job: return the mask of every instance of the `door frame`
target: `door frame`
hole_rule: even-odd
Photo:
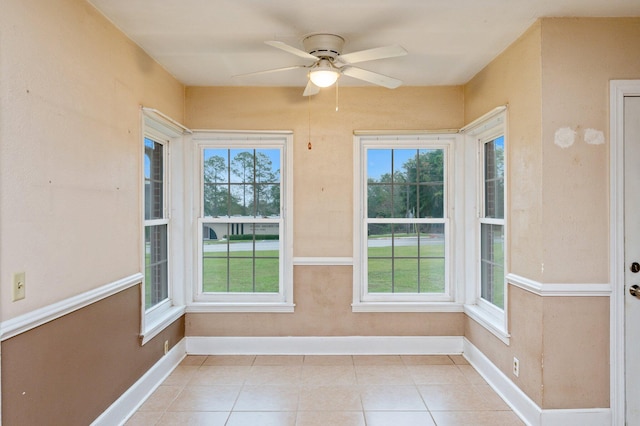
[[[625,400],[625,340],[624,277],[625,273],[624,248],[624,117],[624,97],[629,96],[640,96],[640,80],[611,80],[610,85],[610,157],[609,161],[610,175],[610,279],[611,286],[610,313],[610,400],[612,419],[612,425],[624,426],[626,413]]]

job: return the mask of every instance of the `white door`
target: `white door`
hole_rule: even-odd
[[[625,372],[626,394],[626,425],[631,426],[640,426],[640,97],[629,96],[624,99],[624,160],[625,180],[624,184],[625,192],[625,286]]]

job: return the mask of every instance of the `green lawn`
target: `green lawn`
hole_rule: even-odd
[[[418,251],[417,246],[395,247],[395,259],[392,265],[391,254],[391,247],[372,247],[368,249],[368,280],[370,293],[443,293],[445,288],[445,277],[444,243],[440,244],[421,245],[420,250],[421,259],[417,259]],[[277,250],[271,251],[258,251],[260,257],[255,259],[255,288],[254,284],[253,252],[230,252],[234,256],[228,259],[226,252],[208,252],[203,259],[203,288],[205,292],[239,293],[244,292],[275,293],[279,292],[279,254]],[[493,303],[500,307],[504,307],[504,276],[501,268],[496,268],[494,276]],[[495,261],[499,264],[503,262],[503,245],[497,242],[494,246]],[[150,301],[150,286],[145,286],[146,300]],[[227,277],[230,270],[231,276]]]
[[[368,252],[368,284],[370,293],[443,293],[445,288],[445,276],[444,243],[438,244],[421,245],[420,250],[420,258],[418,258],[418,246],[403,246],[395,247],[392,254],[392,247],[369,247]],[[394,255],[393,261],[390,257]]]
[[[260,257],[255,258],[255,283],[254,279],[254,265],[253,252],[249,251],[241,252],[231,252],[232,257],[227,258],[227,252],[217,252],[207,253],[203,260],[203,291],[208,292],[230,292],[234,293],[247,292],[270,293],[279,292],[279,254],[277,250],[266,250],[256,252]]]

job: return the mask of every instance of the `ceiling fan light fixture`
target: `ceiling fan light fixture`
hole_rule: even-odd
[[[337,80],[340,74],[338,70],[333,67],[328,60],[324,59],[319,62],[317,66],[312,69],[309,73],[309,77],[312,83],[317,86],[323,88],[328,87],[334,84]]]

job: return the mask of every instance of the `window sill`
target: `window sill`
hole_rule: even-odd
[[[156,336],[167,327],[182,316],[185,312],[185,306],[173,306],[168,309],[154,321],[149,323],[145,323],[145,329],[141,335],[141,345],[145,344]]]
[[[226,313],[240,312],[251,313],[294,313],[295,304],[289,303],[225,303],[201,302],[199,303],[193,303],[186,307],[186,313]]]
[[[361,302],[352,304],[352,312],[356,313],[365,312],[405,312],[409,313],[414,312],[421,312],[425,313],[434,312],[463,312],[464,310],[462,304],[451,302]]]
[[[476,305],[464,305],[464,312],[472,319],[482,326],[508,346],[510,343],[510,335],[505,328],[505,324],[504,317],[496,316]]]

